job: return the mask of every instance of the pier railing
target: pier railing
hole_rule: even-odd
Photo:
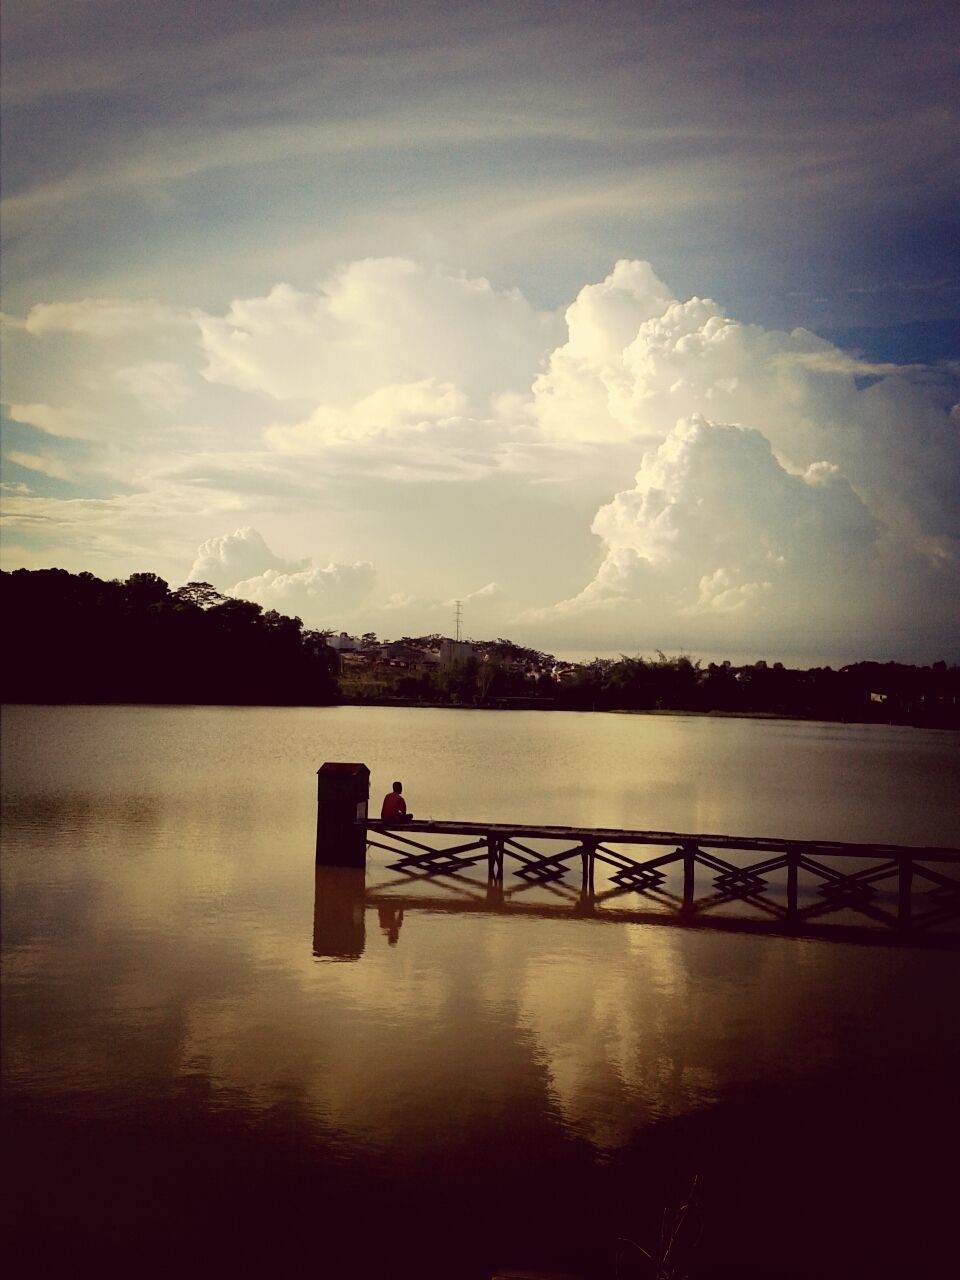
[[[366,841],[383,870],[398,873],[395,879],[368,885],[367,903],[390,902],[443,910],[517,909],[551,914],[561,910],[600,917],[754,932],[960,946],[960,849],[539,825],[442,821],[394,822],[366,820]],[[424,881],[440,892],[425,896]]]

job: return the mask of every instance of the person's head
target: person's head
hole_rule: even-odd
[[[392,785],[392,789],[394,793],[399,794],[402,792],[402,783],[399,781],[394,781]]]

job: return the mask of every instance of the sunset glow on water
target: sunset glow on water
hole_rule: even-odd
[[[949,840],[957,755],[952,735],[908,730],[670,718],[346,709],[286,710],[12,707],[4,715],[4,1086],[26,1220],[39,1211],[45,1162],[58,1152],[59,1183],[71,1207],[59,1231],[38,1238],[42,1257],[58,1258],[81,1228],[94,1256],[127,1248],[158,1212],[166,1229],[145,1268],[170,1266],[170,1249],[201,1270],[223,1251],[243,1273],[251,1258],[292,1258],[317,1231],[317,1262],[345,1266],[358,1246],[369,1263],[404,1274],[489,1276],[498,1265],[556,1265],[601,1277],[618,1231],[656,1232],[661,1209],[700,1173],[710,1233],[703,1257],[723,1276],[736,1259],[767,1258],[783,1222],[763,1170],[804,1192],[837,1235],[834,1275],[858,1240],[842,1230],[830,1180],[856,1178],[870,1194],[905,1195],[904,1161],[916,1172],[925,1147],[918,1116],[948,1115],[943,1083],[958,1064],[952,997],[957,955],[702,933],[605,921],[406,911],[400,920],[355,900],[348,933],[326,931],[313,863],[314,769],[324,758],[365,758],[379,790],[398,772],[418,810],[497,820],[650,820],[655,829],[742,826],[751,807],[767,832]],[[911,1090],[910,1122],[877,1100],[903,1086]],[[527,1210],[488,1218],[489,1189]],[[499,762],[490,749],[507,722],[513,746]],[[824,778],[817,815],[809,814],[809,778]],[[739,1197],[761,1197],[747,1234]],[[225,1226],[242,1213],[250,1251]],[[845,795],[861,796],[857,823],[845,808]],[[447,1197],[452,1207],[439,1221],[430,1205]],[[687,781],[665,785],[684,757]],[[578,775],[584,758],[611,765]],[[368,883],[388,875],[372,860]],[[769,1149],[771,1123],[783,1140]]]

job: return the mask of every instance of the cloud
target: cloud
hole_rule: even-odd
[[[956,590],[959,519],[955,496],[960,479],[954,371],[861,362],[802,328],[788,334],[733,320],[708,298],[676,299],[646,262],[620,262],[601,284],[586,285],[566,312],[567,342],[558,347],[532,389],[532,411],[546,438],[573,443],[634,444],[645,452],[634,488],[622,490],[600,508],[591,527],[603,544],[603,557],[591,580],[575,595],[525,618],[554,624],[586,644],[643,636],[653,646],[674,635],[690,645],[736,644],[736,635],[749,635],[754,650],[801,641],[813,651],[827,634],[848,651],[889,653],[925,634],[946,653],[955,648],[943,594]]]
[[[893,540],[834,464],[822,460],[799,474],[787,470],[776,458],[768,440],[760,431],[695,418],[679,421],[657,450],[645,455],[633,488],[619,493],[598,511],[591,530],[603,540],[605,556],[594,578],[579,594],[538,615],[567,626],[569,634],[633,634],[639,642],[653,647],[663,635],[680,636],[697,645],[735,642],[737,634],[761,648],[770,642],[802,651],[827,636],[870,648],[884,631],[896,633],[899,644],[917,619],[913,611],[926,599],[925,631],[947,640],[951,606],[936,603],[940,594],[960,588],[956,565]]]
[[[304,421],[291,425],[273,424],[265,432],[266,443],[282,452],[295,453],[319,452],[326,444],[381,434],[387,435],[444,424],[464,414],[467,406],[464,394],[450,382],[441,383],[432,378],[417,382],[382,386],[350,406],[321,405]]]
[[[330,563],[324,567],[313,565],[309,561],[291,562],[276,556],[256,529],[247,527],[208,540],[199,547],[189,577],[190,581],[207,581],[228,595],[250,600],[282,613],[301,617],[308,626],[324,626],[350,615],[370,594],[376,582],[376,571],[370,562]]]
[[[192,322],[163,329],[169,309],[93,299],[30,310],[33,335],[12,334],[28,355],[10,418],[50,434],[96,440],[97,495],[134,490],[103,508],[35,505],[62,545],[72,536],[89,547],[97,521],[109,523],[111,555],[128,528],[131,548],[163,543],[177,558],[156,566],[173,579],[204,531],[231,523],[268,526],[292,549],[329,548],[329,560],[283,559],[249,526],[203,543],[189,576],[325,623],[342,608],[345,621],[431,629],[460,583],[478,582],[476,628],[529,637],[548,649],[663,645],[763,647],[803,643],[808,654],[828,643],[830,652],[902,653],[923,633],[949,654],[955,647],[948,619],[960,534],[957,378],[952,367],[865,363],[802,328],[787,332],[739,322],[707,297],[677,298],[648,262],[620,260],[605,278],[581,288],[563,315],[539,311],[518,293],[478,278],[392,256],[349,263],[312,291],[283,285],[209,313],[175,311]],[[58,461],[43,462],[46,440],[9,428],[17,461],[54,481],[64,475]],[[379,600],[367,555],[390,586]],[[84,495],[94,487],[89,465],[74,481]]]
[[[547,368],[533,383],[533,413],[545,434],[560,440],[615,442],[665,439],[679,419],[700,415],[711,421],[735,423],[761,431],[791,470],[801,471],[824,458],[837,465],[878,517],[911,537],[960,534],[960,515],[955,500],[960,471],[956,424],[949,418],[957,381],[946,368],[938,377],[916,377],[911,367],[864,365],[803,328],[787,333],[737,322],[709,299],[676,300],[647,263],[619,262],[603,283],[585,286],[566,313],[568,340],[551,354]],[[870,387],[857,384],[860,377],[882,377]]]
[[[209,380],[265,393],[281,401],[297,401],[344,410],[387,388],[435,387],[448,396],[461,395],[484,406],[494,394],[526,388],[559,332],[555,315],[537,312],[517,290],[498,291],[485,279],[453,274],[400,257],[354,261],[336,274],[318,292],[304,292],[280,283],[265,296],[234,302],[224,317],[202,316],[199,321]],[[364,412],[368,417],[378,406],[368,404]]]
[[[393,592],[384,599],[372,594],[363,604],[357,625],[393,637],[405,634],[432,633],[453,634],[457,604],[461,605],[461,620],[464,634],[475,639],[486,638],[496,630],[505,614],[515,604],[506,599],[504,590],[498,582],[490,582],[457,598],[442,599],[415,595],[404,591]]]
[[[352,564],[329,564],[325,567],[310,567],[294,572],[280,572],[270,568],[260,575],[238,582],[230,588],[229,594],[254,601],[268,608],[301,617],[308,625],[318,626],[339,623],[345,614],[351,614],[370,594],[376,582],[376,571],[370,562],[356,562]]]
[[[783,609],[804,580],[813,577],[821,596],[830,584],[823,572],[838,545],[844,547],[844,574],[862,573],[878,540],[878,525],[837,469],[823,462],[802,475],[789,474],[774,457],[769,442],[759,431],[694,419],[680,421],[656,452],[645,456],[633,489],[619,493],[597,513],[592,528],[609,548],[604,570],[578,599],[586,600],[628,593],[640,586],[644,595],[659,573],[659,591],[677,608],[691,612],[754,602]]]
[[[497,582],[492,581],[479,588],[469,593],[463,598],[462,603],[475,603],[488,600],[502,593],[502,589]]]
[[[208,582],[217,588],[225,590],[242,581],[255,581],[267,573],[296,574],[305,567],[305,562],[290,562],[277,557],[269,548],[260,533],[254,527],[239,528],[233,533],[210,538],[199,546],[188,580]]]
[[[59,408],[45,404],[10,404],[6,411],[12,421],[32,426],[48,435],[85,440],[97,439],[103,430],[95,414],[78,407]]]
[[[891,375],[902,375],[914,372],[926,371],[932,367],[920,364],[901,364],[865,360],[840,349],[833,347],[825,350],[786,352],[775,358],[783,365],[794,365],[825,374],[837,373],[863,378],[881,378]]]
[[[180,365],[170,361],[149,361],[116,370],[113,376],[117,384],[147,407],[162,410],[174,410],[190,397],[192,390],[189,380]]]
[[[133,331],[162,327],[179,326],[190,323],[191,314],[187,309],[169,306],[158,302],[103,298],[86,298],[78,301],[35,304],[28,312],[24,324],[26,331],[37,336],[53,333],[74,333],[100,338],[115,336]]]
[[[182,573],[190,529],[201,522],[208,524],[214,513],[219,522],[235,518],[236,500],[204,494],[202,505],[190,489],[172,484],[130,492],[108,491],[107,496],[50,496],[37,481],[32,494],[4,497],[2,519],[5,534],[1,548],[5,567],[47,567],[54,564],[74,572],[89,570],[106,577],[123,576],[142,569],[158,572],[170,581],[177,581]],[[10,531],[28,547],[26,558],[11,540]],[[46,459],[36,460],[45,467]],[[71,477],[75,485],[80,476]]]
[[[26,469],[53,479],[71,482],[77,478],[78,474],[77,468],[62,460],[50,455],[42,456],[17,450],[7,450],[4,455],[5,459]]]

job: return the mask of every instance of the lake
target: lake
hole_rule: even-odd
[[[402,916],[354,902],[353,947],[316,948],[315,771],[325,760],[360,760],[370,767],[372,808],[398,777],[417,817],[623,827],[795,838],[960,845],[960,737],[910,728],[696,717],[349,707],[309,709],[10,706],[3,713],[3,1084],[7,1182],[5,1250],[18,1275],[252,1275],[310,1270],[329,1276],[489,1277],[512,1269],[601,1277],[651,1276],[639,1249],[656,1253],[663,1228],[689,1201],[674,1255],[677,1277],[940,1276],[953,1245],[958,1067],[958,953],[716,933],[612,921],[406,909]]]

